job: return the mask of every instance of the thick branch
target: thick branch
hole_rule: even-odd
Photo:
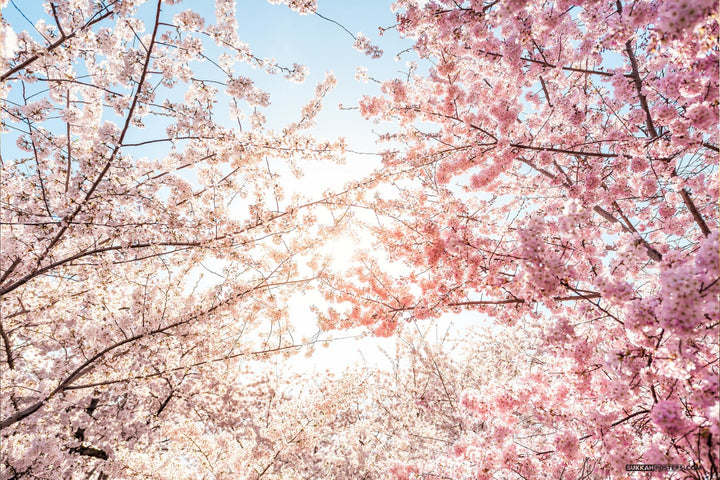
[[[31,415],[37,411],[43,406],[47,399],[44,399],[12,415],[1,422],[0,423],[0,430],[1,430]]]
[[[546,151],[556,153],[562,153],[570,155],[579,156],[584,156],[606,158],[614,158],[619,155],[612,153],[593,152],[577,151],[573,150],[556,148],[552,147],[542,147],[538,146],[526,145],[514,143],[510,143],[510,146],[514,148],[524,149],[538,151]]]
[[[549,107],[552,108],[554,107],[551,101],[549,93],[547,89],[546,84],[542,76],[539,76],[540,82],[547,101]]]
[[[36,277],[46,272],[63,265],[82,258],[107,252],[128,249],[141,249],[156,246],[199,246],[201,242],[159,242],[157,243],[146,243],[130,245],[125,247],[121,246],[113,246],[84,251],[49,264],[28,274],[11,284],[0,289],[0,297],[14,290]]]
[[[20,262],[21,261],[21,257],[17,256],[13,261],[6,271],[0,277],[0,286],[14,270]]]
[[[155,416],[159,416],[167,406],[172,398],[174,393],[174,390],[172,390],[161,404],[156,413]]]
[[[616,426],[625,422],[637,416],[642,414],[649,413],[649,410],[645,409],[642,409],[623,418],[619,420],[614,422],[611,426]]]
[[[592,209],[605,219],[613,223],[619,223],[624,231],[631,231],[629,227],[600,206],[596,205]],[[662,254],[653,247],[644,239],[642,239],[643,244],[645,247],[650,258],[655,261],[662,261]],[[553,174],[544,169],[538,167],[533,163],[523,158],[519,160],[528,165],[549,178],[553,179],[557,178]],[[565,186],[569,187],[570,186],[568,182],[564,181]]]
[[[631,45],[631,40],[628,40],[625,45],[627,54],[631,64],[632,72],[630,76],[634,84],[637,91],[641,107],[646,115],[646,125],[650,138],[657,138],[658,134],[654,125],[649,108],[646,97],[642,92],[642,81],[639,74],[638,64]]]
[[[587,69],[564,66],[560,69],[567,71],[578,73],[596,75],[611,77],[616,73],[599,70]],[[521,57],[520,60],[526,62],[538,64],[550,69],[554,69],[558,68],[557,65],[548,62],[527,57]],[[500,58],[504,57],[504,55],[494,52],[490,52],[479,50],[478,53],[484,54],[490,56]]]
[[[547,170],[543,168],[538,166],[533,162],[522,157],[518,157],[518,161],[519,160],[554,181],[557,177]],[[568,180],[565,174],[566,178],[563,182],[564,186],[568,188],[572,186]],[[559,169],[559,165],[555,164],[557,165]]]
[[[613,223],[619,223],[623,231],[628,232],[632,231],[628,226],[601,207],[596,205],[593,210],[607,220]],[[649,258],[655,261],[662,261],[662,254],[649,244],[646,240],[641,237],[641,241],[643,245],[646,249]]]
[[[108,460],[108,454],[103,450],[94,447],[86,446],[81,446],[77,447],[70,448],[70,453],[76,453],[83,456],[87,456],[97,458],[104,460]]]
[[[489,301],[472,301],[449,303],[448,306],[472,306],[491,305],[514,304],[526,303],[526,299],[517,298],[512,299]],[[569,301],[576,301],[591,298],[602,298],[599,293],[592,292],[584,295],[572,296],[560,296],[552,297],[552,300],[560,302]]]
[[[691,213],[695,221],[698,225],[702,231],[703,235],[707,237],[711,233],[707,224],[695,205],[689,193],[686,188],[682,188],[680,193],[686,206]]]
[[[105,348],[87,360],[62,381],[47,397],[39,401],[27,408],[15,414],[0,422],[0,430],[20,421],[36,412],[52,397],[62,392],[73,382],[89,371],[91,366],[98,360],[110,352],[122,346],[150,336],[159,334],[176,327],[190,322],[200,316],[198,315],[185,320],[179,321],[169,325],[150,332],[133,336]]]
[[[297,344],[287,345],[270,349],[247,352],[240,352],[227,355],[167,369],[153,373],[113,379],[85,384],[75,384],[67,386],[64,390],[79,390],[98,387],[139,380],[145,380],[158,377],[168,373],[183,371],[187,371],[194,368],[243,357],[250,356],[258,356],[271,354],[295,349],[299,349],[313,343],[318,343],[313,341],[303,344]],[[160,415],[159,411],[156,415]]]
[[[0,315],[0,336],[2,339],[7,360],[10,370],[15,368],[14,360],[12,356],[12,351],[9,337],[3,326],[2,321],[2,315]]]
[[[67,161],[65,183],[64,189],[64,193],[67,194],[69,187],[72,165],[71,128],[69,120],[66,124],[67,150]],[[70,106],[70,91],[68,88],[66,106],[69,110]]]

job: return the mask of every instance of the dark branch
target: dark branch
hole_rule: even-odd
[[[641,107],[646,115],[646,126],[648,130],[648,133],[651,138],[656,138],[658,134],[654,125],[646,97],[642,92],[642,81],[639,74],[638,64],[631,45],[631,40],[628,40],[625,45],[627,54],[631,64],[632,69],[631,78],[637,91]]]
[[[691,213],[695,221],[698,225],[702,231],[703,235],[707,237],[711,232],[708,226],[700,212],[699,212],[686,188],[682,188],[680,193],[686,206]]]
[[[104,460],[108,460],[108,454],[103,450],[88,446],[82,446],[78,447],[74,447],[70,449],[70,453],[75,453],[84,456],[92,457]]]

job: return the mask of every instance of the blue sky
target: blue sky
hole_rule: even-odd
[[[272,5],[264,0],[238,0],[238,19],[241,39],[249,44],[257,56],[274,58],[281,64],[290,65],[294,62],[309,66],[310,72],[304,85],[291,85],[279,75],[274,77],[258,73],[252,78],[270,92],[272,106],[266,111],[270,125],[296,118],[298,111],[310,97],[315,84],[322,80],[326,72],[332,71],[338,79],[338,86],[327,98],[318,124],[317,133],[322,136],[346,136],[356,149],[376,151],[370,123],[361,120],[357,111],[339,111],[337,107],[340,103],[349,107],[357,105],[357,100],[364,94],[377,94],[379,90],[374,82],[362,83],[355,79],[355,68],[362,65],[367,67],[371,75],[381,80],[396,77],[400,70],[406,69],[405,60],[395,61],[395,55],[410,46],[412,42],[400,40],[393,29],[381,37],[378,33],[378,26],[388,27],[395,23],[395,15],[390,10],[391,0],[354,1],[350,0],[327,0],[318,2],[318,13],[338,22],[354,34],[361,31],[386,52],[381,59],[373,59],[353,49],[353,38],[342,28],[316,15],[299,15],[283,5]],[[182,3],[182,8],[191,8],[205,2],[191,1]]]
[[[395,15],[390,10],[392,2],[388,0],[319,0],[318,13],[339,23],[352,33],[363,32],[386,52],[382,59],[373,59],[352,48],[353,38],[343,28],[316,15],[300,15],[283,5],[273,5],[264,0],[237,0],[237,7],[240,39],[249,44],[255,56],[274,58],[282,65],[291,65],[295,62],[308,66],[310,71],[304,85],[291,84],[280,75],[272,76],[260,71],[246,72],[260,87],[271,93],[271,105],[265,112],[270,126],[278,127],[297,118],[300,108],[311,97],[315,84],[322,80],[326,72],[333,71],[338,80],[338,86],[327,98],[316,132],[320,136],[346,136],[354,148],[366,151],[374,150],[374,136],[371,132],[372,125],[362,120],[356,111],[339,111],[337,107],[340,103],[352,108],[363,94],[378,94],[378,87],[374,82],[362,83],[355,79],[355,68],[361,65],[367,67],[373,77],[383,80],[397,76],[399,71],[406,69],[405,60],[395,61],[394,56],[411,45],[410,41],[399,39],[393,29],[379,37],[378,26],[389,27],[395,23]],[[1,13],[16,32],[28,29],[38,39],[30,24],[42,19],[52,26],[54,22],[43,10],[41,0],[12,0]],[[198,11],[214,24],[214,0],[186,0],[177,5],[163,7],[163,20],[167,21],[177,12],[189,9]],[[139,17],[149,17],[154,3],[148,1],[138,12]]]

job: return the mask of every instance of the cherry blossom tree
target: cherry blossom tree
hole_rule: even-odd
[[[329,301],[336,306],[323,319],[326,325],[367,325],[379,335],[391,335],[407,321],[433,318],[453,312],[470,312],[535,340],[532,363],[509,383],[495,382],[463,393],[464,418],[486,423],[484,430],[466,434],[446,455],[456,462],[444,468],[442,458],[427,457],[394,471],[397,478],[626,478],[628,464],[683,465],[682,478],[718,478],[718,444],[718,273],[718,12],[716,2],[626,1],[402,1],[396,2],[398,32],[414,40],[420,63],[410,62],[404,77],[382,83],[384,96],[363,98],[359,106],[365,117],[394,125],[381,139],[391,143],[384,157],[385,175],[393,175],[392,187],[369,192],[357,205],[374,210],[380,222],[366,225],[375,235],[374,252],[364,252],[350,271],[324,277]]]
[[[220,436],[209,439],[224,421],[243,429],[241,417],[253,411],[242,406],[256,387],[239,385],[237,363],[252,357],[293,351],[303,342],[292,338],[287,298],[307,287],[318,270],[309,267],[307,258],[338,225],[319,221],[325,201],[310,201],[282,188],[281,175],[299,175],[306,162],[338,159],[344,148],[342,141],[317,140],[308,132],[334,79],[328,74],[304,109],[281,130],[268,130],[263,113],[270,96],[242,73],[256,68],[300,83],[307,73],[303,65],[284,66],[256,56],[238,37],[234,1],[217,0],[214,18],[205,18],[170,1],[113,0],[104,2],[59,0],[44,2],[45,18],[35,23],[35,31],[15,31],[3,21],[2,99],[3,151],[1,171],[0,334],[2,338],[1,413],[3,478],[95,478],[153,476],[158,472],[168,479],[195,461],[189,456],[171,456],[184,445],[226,441]],[[306,14],[309,4],[289,6]]]
[[[382,82],[383,96],[363,98],[358,108],[370,120],[391,122],[381,171],[315,200],[287,190],[282,180],[312,161],[340,159],[344,142],[319,140],[309,131],[335,78],[327,76],[303,110],[282,129],[270,129],[263,113],[271,97],[256,84],[258,74],[278,74],[302,82],[307,69],[257,57],[238,35],[234,1],[215,0],[215,18],[206,18],[175,0],[46,0],[44,17],[30,33],[1,22],[3,156],[0,168],[0,425],[2,478],[626,478],[625,465],[635,463],[692,466],[681,475],[699,479],[718,477],[718,275],[718,9],[714,1],[397,1],[397,31],[414,41],[419,58],[400,79]],[[294,339],[288,311],[292,295],[320,286],[330,306],[316,308],[322,328],[365,327],[377,335],[399,337],[393,370],[354,370],[342,376],[271,373],[266,368],[310,341]],[[352,223],[374,235],[374,249],[359,253],[349,270],[332,272],[317,254],[327,240]],[[411,335],[408,330],[454,313],[492,326],[483,334],[460,339],[457,351]],[[277,1],[302,14],[317,12],[314,1]],[[357,34],[354,47],[376,58],[381,51]],[[371,212],[374,224],[348,214],[352,210]]]

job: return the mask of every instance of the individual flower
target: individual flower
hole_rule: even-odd
[[[204,18],[199,14],[191,10],[187,10],[178,14],[173,17],[173,23],[178,26],[182,30],[186,30],[197,31],[203,28],[205,24]]]
[[[383,52],[379,47],[372,44],[367,36],[360,32],[356,36],[353,48],[370,56],[373,58],[379,58],[382,56]]]
[[[2,25],[0,28],[0,54],[3,59],[9,59],[14,57],[18,49],[18,38],[13,29],[8,25]]]
[[[362,82],[363,83],[367,83],[368,79],[368,70],[366,67],[362,66],[358,66],[355,70],[355,79]]]

